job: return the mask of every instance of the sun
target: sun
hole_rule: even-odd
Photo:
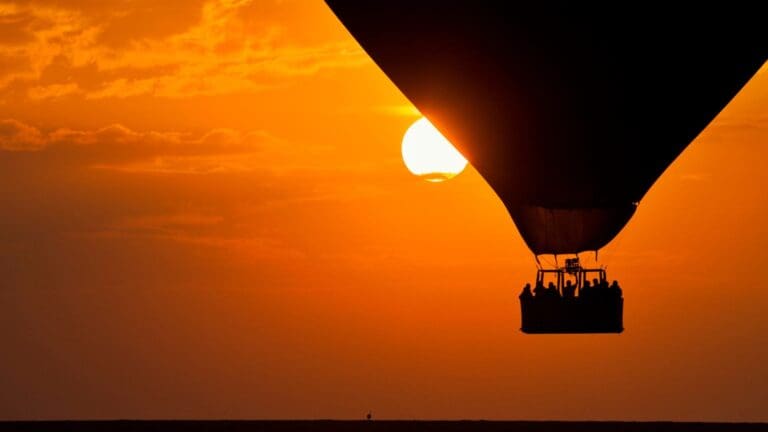
[[[455,147],[431,124],[427,118],[422,117],[411,125],[406,131],[402,141],[402,155],[404,163],[410,172],[430,182],[441,182],[452,178],[461,173],[467,165],[467,161]]]

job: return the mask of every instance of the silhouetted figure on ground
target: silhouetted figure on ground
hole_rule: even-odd
[[[576,288],[569,279],[563,288],[563,298],[574,298],[575,296],[575,292]]]
[[[526,283],[520,296],[521,299],[528,299],[533,298],[533,296],[530,283]]]
[[[534,290],[534,295],[538,298],[544,297],[543,296],[545,291],[546,291],[544,287],[542,282],[537,282],[535,287]]]
[[[589,281],[587,280],[586,280],[583,285],[579,294],[581,298],[582,297],[590,296],[592,292],[592,288]]]

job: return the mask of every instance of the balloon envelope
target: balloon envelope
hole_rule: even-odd
[[[602,248],[621,230],[633,214],[638,203],[658,177],[743,86],[768,57],[768,37],[764,34],[759,11],[748,3],[728,2],[712,9],[702,4],[692,8],[675,9],[667,4],[620,4],[587,6],[573,2],[392,1],[326,0],[332,10],[378,65],[423,114],[462,152],[501,198],[530,249],[536,254],[573,253]]]

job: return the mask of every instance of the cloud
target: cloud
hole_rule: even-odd
[[[695,181],[693,182],[709,181],[712,177],[710,173],[684,173],[679,176],[680,179],[684,181]]]
[[[8,80],[14,76],[14,74],[26,73],[31,70],[31,65],[28,58],[22,53],[10,51],[4,56],[0,57],[0,86],[4,85]]]
[[[95,168],[132,172],[159,172],[192,173],[250,171],[264,164],[259,162],[266,156],[274,158],[279,145],[279,141],[263,132],[244,132],[227,129],[215,129],[198,136],[172,132],[138,132],[118,124],[94,130],[79,130],[62,128],[47,132],[14,119],[0,120],[0,150],[8,152],[37,152],[49,154],[60,164],[73,163]]]
[[[196,212],[174,212],[163,214],[152,214],[122,217],[113,222],[105,230],[97,232],[97,236],[126,237],[124,236],[166,238],[172,239],[181,238],[185,239],[191,236],[192,232],[197,232],[214,229],[225,226],[225,219],[221,216]]]
[[[768,115],[765,115],[760,112],[749,116],[742,115],[718,118],[713,121],[710,128],[718,130],[762,130],[768,128]]]
[[[242,252],[250,258],[265,259],[298,259],[306,257],[305,253],[264,229],[243,218],[254,215],[244,213],[237,205],[230,203],[230,207],[222,209],[227,216],[204,211],[181,211],[177,210],[164,213],[155,213],[121,216],[105,223],[101,226],[68,234],[82,238],[104,239],[113,241],[131,239],[149,241],[170,242],[187,246],[218,248]]]
[[[4,157],[6,163],[12,163],[9,157],[14,154],[28,153],[37,163],[56,168],[77,167],[131,173],[185,174],[241,173],[258,172],[263,176],[282,176],[288,173],[333,177],[342,172],[360,175],[375,173],[392,161],[378,162],[374,167],[354,160],[339,160],[338,149],[320,144],[289,142],[263,131],[246,131],[218,128],[199,133],[164,131],[137,131],[119,124],[93,129],[59,128],[47,131],[14,119],[0,120],[0,162]]]
[[[69,95],[79,93],[78,85],[69,83],[71,84],[54,84],[47,86],[36,86],[29,89],[27,93],[29,98],[33,100],[51,99]]]
[[[46,137],[37,129],[16,120],[10,119],[0,120],[0,149],[7,151],[36,151],[41,149],[46,146],[47,142]]]
[[[85,1],[74,2],[46,1],[0,4],[0,65],[13,62],[24,66],[0,76],[0,95],[21,94],[34,101],[71,96],[91,99],[122,98],[146,95],[169,98],[253,92],[290,83],[290,78],[313,75],[325,70],[355,67],[371,63],[363,51],[339,28],[328,29],[315,25],[319,6],[295,1],[235,1],[231,0],[158,2],[141,0],[132,2],[109,3]]]
[[[9,46],[19,45],[33,41],[35,37],[34,30],[41,25],[40,18],[28,11],[21,10],[11,4],[0,4],[0,45],[11,45]]]

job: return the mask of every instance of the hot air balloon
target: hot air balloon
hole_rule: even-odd
[[[327,4],[374,61],[415,106],[460,150],[502,200],[532,254],[574,255],[564,266],[546,270],[539,266],[537,283],[554,276],[557,292],[545,303],[544,296],[521,296],[523,332],[620,332],[622,328],[622,295],[591,300],[582,295],[583,282],[593,270],[603,286],[605,269],[582,269],[577,253],[602,249],[628,223],[641,199],[666,168],[727,104],[768,58],[768,41],[758,8],[748,3],[728,2],[714,6],[677,7],[661,2],[586,4],[579,2],[388,1],[326,0]],[[578,295],[564,300],[563,279],[575,278]]]

